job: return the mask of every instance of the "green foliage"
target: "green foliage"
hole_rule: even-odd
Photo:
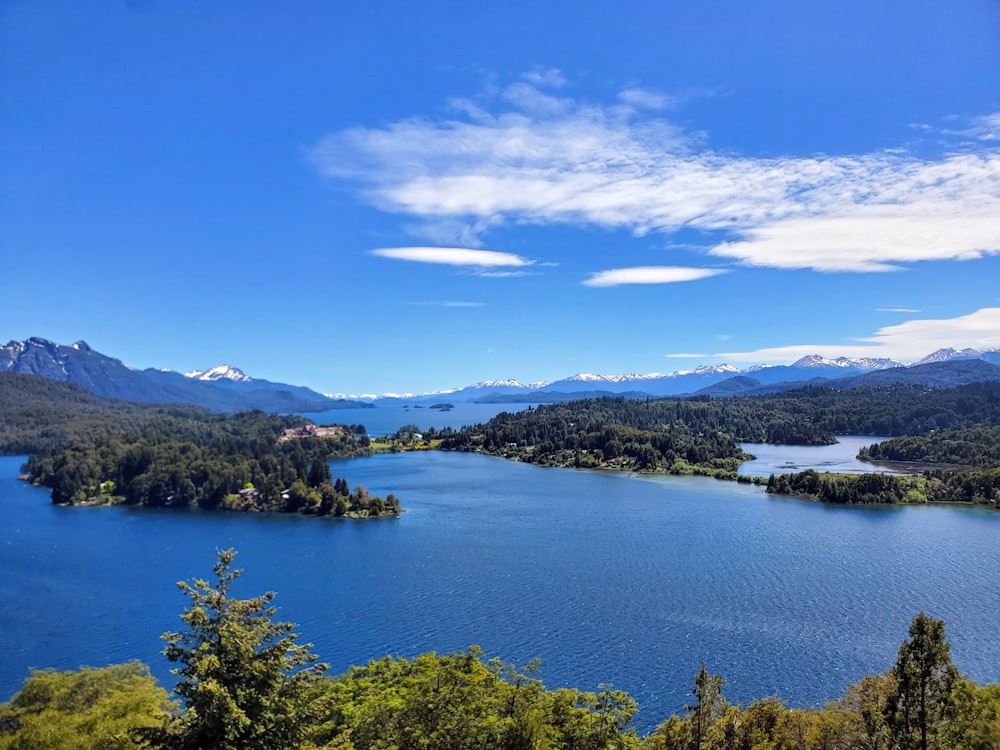
[[[937,432],[923,437],[900,437],[864,448],[858,455],[863,460],[952,464],[973,467],[985,467],[1000,466],[1000,426],[990,426]]]
[[[483,425],[467,428],[445,439],[445,449],[481,449],[495,453],[512,444],[538,447],[550,441],[554,450],[582,448],[605,450],[610,445],[612,454],[628,446],[620,434],[603,434],[605,427],[633,428],[638,435],[666,433],[696,437],[721,432],[737,441],[811,445],[833,443],[835,434],[925,435],[934,431],[1000,424],[1000,382],[985,382],[953,388],[933,389],[917,385],[889,385],[847,389],[806,387],[796,390],[761,396],[711,398],[706,396],[637,400],[618,398],[585,399],[541,406],[518,413],[503,413]],[[686,457],[690,463],[699,463],[698,458]]]
[[[914,750],[991,750],[1000,746],[1000,684],[976,688],[952,664],[942,622],[920,614],[913,620],[894,667],[885,674],[866,677],[848,688],[843,699],[822,709],[789,709],[778,697],[764,697],[744,707],[729,704],[722,695],[723,679],[702,665],[694,679],[693,700],[685,716],[672,716],[641,741],[629,724],[638,706],[628,694],[600,685],[598,693],[568,689],[546,690],[537,676],[537,661],[519,669],[498,659],[485,660],[479,647],[448,655],[424,654],[412,659],[384,657],[330,679],[307,647],[299,644],[291,624],[274,620],[273,594],[238,600],[230,594],[240,571],[231,569],[235,551],[219,552],[214,582],[179,583],[191,603],[181,616],[187,630],[165,634],[165,656],[178,665],[175,693],[183,702],[182,710],[158,687],[145,666],[135,663],[63,673],[36,670],[11,702],[0,706],[0,750],[65,750],[145,747],[193,750],[466,750]]]
[[[444,439],[440,447],[446,450],[475,450],[541,465],[695,474],[734,478],[740,463],[749,457],[737,447],[730,435],[715,428],[706,415],[711,406],[709,401],[670,402],[676,409],[667,408],[667,402],[655,401],[640,402],[617,398],[603,398],[542,406],[514,414],[501,413],[486,424],[465,429]]]
[[[466,428],[443,439],[441,447],[447,450],[474,450],[542,465],[695,474],[735,479],[737,467],[749,457],[737,448],[736,442],[761,442],[811,445],[832,444],[835,434],[922,435],[938,430],[1000,424],[1000,383],[993,382],[940,390],[911,385],[872,386],[858,389],[808,388],[763,396],[718,398],[700,397],[635,400],[620,398],[583,399],[541,406],[516,413],[501,413],[487,423]]]
[[[716,695],[721,682],[715,684],[703,665],[696,678],[694,694],[699,700],[684,717],[672,716],[644,740],[643,750],[985,750],[1000,747],[1000,685],[977,688],[962,677],[951,663],[943,623],[920,613],[910,625],[910,640],[904,641],[895,666],[886,674],[869,676],[848,687],[843,699],[821,709],[788,709],[778,697],[763,698],[743,707],[704,701],[704,695]],[[705,710],[709,704],[722,707],[709,716]]]
[[[1000,505],[1000,469],[966,472],[926,472],[921,476],[900,476],[880,474],[849,475],[845,474],[819,473],[812,469],[793,474],[773,475],[767,480],[767,493],[802,496],[825,502],[841,504],[898,504],[936,502],[967,502]]]
[[[468,748],[505,750],[563,748],[600,749],[638,747],[638,740],[628,726],[637,705],[623,692],[603,688],[599,694],[569,690],[546,691],[534,674],[538,668],[535,662],[520,670],[495,658],[484,662],[481,651],[473,646],[469,651],[440,656],[429,652],[412,660],[387,657],[353,669],[330,684],[328,700],[334,709],[314,738],[319,746],[406,750],[422,748],[441,750]]]
[[[128,504],[165,507],[197,506],[230,510],[292,512],[322,515],[335,514],[338,504],[328,463],[331,459],[366,455],[370,452],[349,429],[332,429],[330,434],[286,438],[286,433],[312,424],[300,417],[267,415],[259,411],[223,416],[196,409],[152,407],[101,401],[84,417],[51,414],[39,424],[51,425],[58,438],[52,444],[40,439],[41,449],[32,454],[24,468],[34,483],[51,488],[53,502],[73,504]],[[345,500],[343,515],[372,515],[369,503],[362,507]],[[379,502],[374,505],[387,515],[398,515],[400,506]],[[331,496],[324,504],[324,491]],[[102,429],[91,432],[95,424]]]
[[[319,684],[326,665],[316,663],[308,645],[298,645],[291,623],[274,621],[273,592],[248,599],[231,598],[231,586],[241,572],[230,568],[236,552],[220,550],[214,570],[216,581],[213,585],[203,580],[178,585],[190,599],[190,606],[181,617],[188,630],[164,634],[166,659],[181,665],[173,671],[180,679],[175,690],[188,712],[161,728],[145,731],[144,736],[154,747],[215,750],[276,750],[299,747],[321,706]]]
[[[34,671],[10,703],[0,706],[0,750],[107,750],[136,747],[133,730],[140,727],[151,727],[161,724],[174,707],[166,691],[158,685],[147,667],[137,662],[99,668],[83,668],[77,672]]]
[[[139,433],[151,423],[163,420],[185,421],[202,419],[210,413],[197,407],[178,405],[165,406],[133,403],[97,397],[77,385],[19,373],[0,372],[0,454],[50,453],[77,444],[103,440],[110,437]]]
[[[888,699],[885,714],[893,746],[899,750],[921,750],[953,748],[958,745],[964,731],[963,719],[972,698],[969,686],[951,662],[950,647],[945,638],[944,623],[920,612],[909,627],[910,638],[901,644],[896,663],[891,672],[896,687]]]
[[[710,675],[703,661],[696,677],[692,693],[696,699],[696,703],[687,707],[692,723],[692,746],[697,750],[701,750],[704,738],[710,726],[725,713],[728,704],[722,694],[725,681],[720,675]]]

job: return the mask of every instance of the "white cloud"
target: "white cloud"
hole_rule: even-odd
[[[485,303],[466,301],[429,301],[418,303],[419,304],[429,306],[436,306],[450,308],[472,308],[483,307]]]
[[[948,347],[987,350],[1000,347],[1000,307],[980,309],[970,314],[954,318],[915,320],[881,328],[872,335],[847,342],[831,344],[807,344],[773,347],[744,352],[727,352],[714,355],[731,362],[750,363],[768,362],[777,363],[794,360],[807,355],[863,357],[886,357],[905,362],[915,361],[938,349]]]
[[[536,86],[542,86],[552,88],[560,88],[565,85],[566,81],[561,71],[555,67],[543,70],[537,69],[527,73],[522,76],[528,82]]]
[[[913,314],[921,312],[921,310],[915,308],[901,307],[887,307],[885,308],[876,308],[876,312],[898,313]]]
[[[1000,113],[993,113],[973,118],[969,127],[962,130],[951,130],[947,129],[940,131],[945,134],[965,136],[988,141],[1000,141]]]
[[[504,89],[492,102],[457,107],[458,119],[398,121],[379,128],[355,128],[330,135],[313,150],[316,163],[327,176],[356,180],[367,199],[385,211],[416,217],[428,226],[461,227],[462,244],[478,245],[477,236],[505,224],[568,224],[669,234],[684,229],[728,232],[729,239],[708,249],[711,254],[752,266],[858,272],[889,271],[919,261],[973,259],[1000,251],[1000,151],[989,144],[1000,116],[990,115],[976,121],[981,145],[974,150],[927,160],[903,153],[756,158],[712,151],[698,134],[683,131],[665,119],[641,115],[638,109],[618,103],[607,107],[592,106],[541,91],[537,73]],[[638,101],[651,93],[632,88],[622,96]]]
[[[618,94],[618,98],[624,103],[634,107],[646,109],[667,109],[677,106],[677,101],[673,98],[663,93],[651,91],[637,87],[633,87],[622,91]]]
[[[529,275],[533,275],[525,271],[493,271],[481,270],[476,275],[486,278],[512,278],[521,277]]]
[[[382,248],[371,250],[372,254],[382,257],[417,262],[458,266],[473,266],[482,268],[511,266],[515,267],[532,265],[532,261],[510,253],[476,249],[432,247],[398,247],[394,248]]]
[[[615,269],[594,273],[582,283],[587,286],[602,287],[632,284],[658,284],[684,282],[698,280],[724,273],[723,269],[692,268],[663,266],[646,266]]]

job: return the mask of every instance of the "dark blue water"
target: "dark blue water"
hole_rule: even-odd
[[[20,459],[0,459],[0,644],[0,696],[15,692],[30,666],[66,668],[141,658],[164,680],[170,679],[158,635],[178,626],[186,601],[174,586],[176,580],[210,576],[216,548],[237,547],[244,574],[236,593],[245,596],[276,589],[281,617],[299,623],[298,630],[335,672],[386,653],[410,656],[429,650],[447,652],[479,643],[488,653],[520,664],[540,656],[545,685],[594,689],[602,682],[627,690],[641,703],[638,725],[644,731],[683,705],[701,660],[727,678],[727,697],[742,702],[775,693],[800,707],[838,698],[848,683],[891,666],[912,617],[921,610],[946,620],[955,663],[975,680],[1000,682],[1000,635],[995,622],[1000,606],[1000,513],[941,507],[872,509],[834,507],[766,496],[757,488],[699,478],[643,478],[537,467],[469,454],[407,453],[334,463],[334,472],[379,493],[397,492],[408,512],[398,520],[358,521],[125,508],[68,509],[50,506],[47,493],[14,480]]]
[[[455,429],[480,423],[484,423],[501,412],[518,412],[528,408],[529,404],[506,403],[502,404],[481,404],[465,402],[455,402],[451,410],[440,410],[414,405],[386,405],[365,409],[343,409],[314,413],[302,413],[317,424],[363,424],[370,435],[382,435],[393,434],[404,425],[412,424],[423,430],[433,427],[438,430],[448,427]],[[445,394],[438,403],[449,403]]]

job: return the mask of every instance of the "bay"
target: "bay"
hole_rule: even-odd
[[[452,408],[446,410],[429,408],[425,405],[382,405],[371,408],[343,409],[301,414],[317,424],[363,424],[370,435],[379,436],[393,434],[405,425],[412,424],[424,431],[432,427],[438,430],[448,427],[457,430],[463,427],[486,422],[501,412],[518,412],[538,405],[523,403],[487,403],[455,402]],[[443,395],[439,403],[448,403],[447,395]]]
[[[838,435],[834,445],[810,446],[782,445],[755,443],[739,443],[740,448],[754,456],[755,460],[744,462],[739,469],[738,474],[766,477],[772,474],[782,474],[799,472],[809,469],[825,472],[852,474],[877,473],[896,474],[900,472],[858,460],[856,456],[861,449],[891,439],[890,437]]]
[[[160,654],[160,633],[182,627],[178,616],[186,604],[174,582],[210,575],[216,549],[236,547],[244,573],[235,590],[240,597],[275,589],[280,617],[298,623],[298,631],[335,673],[373,657],[459,650],[477,642],[488,653],[519,664],[540,656],[544,684],[594,690],[602,682],[626,690],[641,703],[636,725],[644,732],[684,705],[700,661],[727,678],[726,696],[740,703],[775,693],[795,706],[817,705],[840,696],[848,683],[891,666],[911,618],[921,610],[945,620],[955,662],[972,679],[1000,682],[1000,635],[994,625],[1000,602],[1000,579],[991,573],[1000,565],[1000,513],[951,507],[847,508],[768,496],[756,487],[701,478],[654,477],[542,468],[479,455],[426,452],[393,454],[332,463],[333,473],[378,494],[397,493],[408,511],[398,520],[359,521],[132,508],[61,508],[50,505],[47,492],[15,480],[21,458],[0,458],[0,643],[0,699],[16,691],[30,666],[64,669],[141,658],[169,685],[169,665]]]

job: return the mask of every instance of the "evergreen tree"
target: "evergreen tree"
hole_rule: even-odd
[[[317,488],[326,483],[327,484],[332,482],[328,460],[317,459],[311,465],[308,476],[308,485],[313,488]]]
[[[697,702],[693,705],[684,707],[691,713],[693,721],[692,734],[692,747],[696,750],[701,750],[704,737],[710,727],[725,711],[728,705],[722,694],[725,681],[721,675],[714,675],[709,673],[703,661],[695,680],[695,684],[692,693],[695,697]]]
[[[896,689],[886,702],[887,721],[894,747],[900,750],[924,750],[955,747],[960,728],[958,724],[968,686],[950,659],[950,646],[945,637],[944,622],[930,617],[921,611],[913,620],[909,629],[910,639],[902,642],[891,675],[896,680]]]
[[[235,550],[220,551],[214,571],[217,580],[214,586],[203,580],[177,585],[191,599],[191,606],[181,617],[189,630],[164,634],[166,657],[181,666],[172,671],[180,677],[175,693],[183,699],[187,711],[183,716],[161,728],[142,732],[153,747],[195,750],[276,750],[299,747],[308,728],[316,721],[320,680],[327,665],[315,664],[309,645],[298,645],[290,623],[274,621],[273,592],[245,600],[230,598],[230,588],[241,571],[231,569]]]

